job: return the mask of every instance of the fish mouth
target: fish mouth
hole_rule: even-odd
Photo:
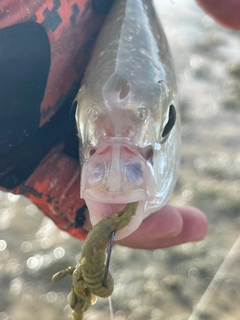
[[[126,202],[120,203],[112,203],[100,202],[92,200],[93,199],[86,198],[85,201],[89,211],[90,219],[92,225],[94,226],[95,225],[103,219],[112,215],[116,212],[123,210],[128,203],[133,201]],[[144,201],[139,201],[139,203],[135,214],[131,219],[128,225],[122,229],[118,231],[117,232],[115,236],[115,240],[120,240],[126,237],[132,233],[139,227],[143,220],[144,216],[145,206],[146,202]]]
[[[155,193],[155,183],[152,169],[148,161],[142,156],[137,148],[133,146],[115,141],[115,143],[104,143],[97,148],[94,153],[83,165],[81,179],[81,196],[85,201],[88,207],[92,225],[94,225],[104,218],[111,215],[117,211],[120,211],[129,203],[138,201],[139,203],[135,216],[132,217],[128,226],[116,233],[115,239],[119,240],[127,236],[137,229],[142,222],[147,201],[154,199]]]
[[[146,194],[144,190],[140,188],[136,188],[128,191],[127,193],[126,191],[110,192],[105,190],[104,186],[100,185],[101,186],[95,186],[88,189],[84,191],[84,198],[86,199],[90,199],[93,201],[102,203],[104,198],[104,203],[108,203],[113,205],[116,203],[120,203],[120,204],[124,203],[126,204],[132,202],[143,200],[145,200],[146,196]]]

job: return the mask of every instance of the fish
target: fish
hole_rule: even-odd
[[[145,218],[167,203],[175,184],[177,178],[180,159],[181,122],[178,100],[176,78],[170,49],[162,26],[152,1],[148,0],[123,0],[114,2],[109,14],[100,32],[80,88],[75,100],[77,106],[75,115],[79,141],[79,148],[81,171],[81,178],[80,197],[84,199],[88,208],[91,222],[93,226],[106,217],[122,209],[130,202],[139,202],[136,213],[126,227],[116,233],[115,240],[119,240],[126,237],[137,229]]]

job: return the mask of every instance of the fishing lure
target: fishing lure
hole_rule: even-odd
[[[106,247],[113,232],[116,232],[127,226],[132,216],[134,216],[137,210],[138,202],[130,203],[121,211],[113,213],[113,215],[102,220],[89,232],[88,236],[83,245],[79,261],[75,267],[69,267],[55,274],[52,278],[54,282],[60,280],[68,274],[72,274],[72,288],[69,299],[71,308],[73,309],[72,315],[74,320],[82,320],[84,312],[86,312],[90,305],[96,302],[96,296],[105,298],[110,296],[112,294],[114,287],[114,281],[109,271],[107,275],[106,283],[104,283],[105,267],[105,255]]]
[[[125,228],[118,232],[115,239],[124,238],[138,228],[144,218],[161,207],[167,202],[175,183],[179,164],[180,144],[180,122],[175,75],[172,63],[172,59],[163,29],[155,12],[153,3],[149,0],[123,0],[115,1],[108,17],[100,33],[90,62],[88,66],[79,92],[75,100],[77,104],[76,119],[80,144],[80,155],[82,171],[81,176],[81,196],[86,202],[89,212],[92,226],[107,216],[111,216],[116,210],[121,210],[128,203],[138,201],[139,205],[136,214]]]

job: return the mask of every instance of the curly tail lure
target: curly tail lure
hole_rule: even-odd
[[[82,320],[84,312],[86,312],[90,305],[96,303],[96,296],[104,298],[109,297],[112,293],[114,289],[114,280],[109,272],[107,278],[105,286],[104,283],[106,248],[112,233],[112,232],[116,232],[128,225],[131,219],[135,214],[138,206],[138,202],[130,203],[121,211],[113,213],[113,215],[102,220],[89,232],[88,236],[83,245],[81,255],[79,261],[75,267],[69,267],[57,273],[51,279],[55,282],[60,280],[70,273],[72,276],[72,287],[69,300],[71,308],[73,309],[72,316],[74,320]]]

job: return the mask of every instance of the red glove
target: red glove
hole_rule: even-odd
[[[62,152],[66,149],[64,142],[68,135],[68,141],[76,141],[73,147],[78,154],[78,146],[74,122],[70,121],[70,110],[72,102],[78,90],[96,36],[110,7],[112,0],[41,0],[37,1],[27,0],[23,1],[9,0],[0,3],[0,41],[1,45],[0,56],[1,77],[5,80],[0,83],[0,94],[3,98],[0,108],[0,185],[2,189],[26,196],[32,201],[63,230],[80,239],[84,239],[87,233],[82,228],[85,218],[86,205],[80,197],[79,161]]]

